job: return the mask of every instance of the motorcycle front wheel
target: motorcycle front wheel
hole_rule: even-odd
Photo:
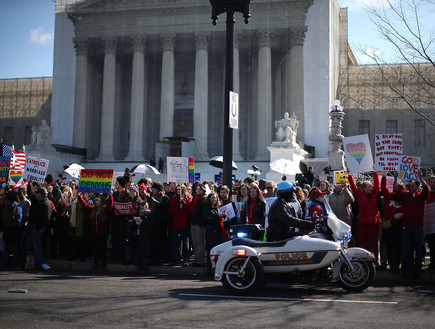
[[[348,291],[355,292],[359,292],[364,290],[373,283],[375,275],[375,268],[373,262],[369,262],[360,260],[355,260],[351,262],[355,269],[353,273],[347,264],[343,263],[340,270],[338,284],[344,289]]]
[[[233,294],[242,295],[248,295],[259,289],[262,285],[264,278],[264,271],[262,266],[256,258],[249,258],[237,257],[229,260],[225,266],[222,278],[222,282],[225,288],[232,292]],[[246,261],[247,261],[246,266],[242,268]]]

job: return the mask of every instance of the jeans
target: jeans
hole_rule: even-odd
[[[424,234],[422,226],[403,226],[402,231],[402,277],[409,278],[412,264],[413,264],[413,273],[414,279],[419,279],[421,275],[422,262],[423,252],[423,244]],[[415,251],[415,257],[413,256]]]
[[[189,228],[174,228],[170,227],[169,230],[169,245],[170,243],[169,257],[172,262],[177,262],[182,260],[188,261],[190,254],[190,239]]]
[[[19,267],[22,263],[21,261],[22,259],[21,240],[19,240],[12,243],[5,242],[5,245],[3,255],[2,253],[1,267],[5,268],[9,268],[10,266],[10,261],[9,257],[10,253],[9,253],[11,248],[12,248],[13,254],[13,258],[12,267],[15,268]]]
[[[28,251],[33,250],[35,261],[34,269],[40,269],[42,268],[43,260],[43,255],[42,238],[44,230],[44,228],[40,229],[36,229],[36,226],[30,223],[27,227],[27,247]],[[35,229],[35,232],[32,231]]]

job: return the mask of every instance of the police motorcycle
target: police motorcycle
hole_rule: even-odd
[[[374,254],[362,248],[348,247],[348,243],[351,238],[351,227],[339,219],[332,211],[325,197],[325,207],[327,214],[316,227],[314,231],[302,236],[297,236],[283,241],[265,242],[248,238],[235,238],[212,248],[210,255],[212,266],[214,270],[214,281],[221,281],[224,287],[236,295],[247,295],[253,293],[263,286],[266,278],[273,276],[290,277],[302,274],[326,276],[329,281],[336,282],[344,289],[351,292],[359,292],[364,290],[373,283],[375,277]],[[239,231],[235,235],[242,236],[247,234]]]

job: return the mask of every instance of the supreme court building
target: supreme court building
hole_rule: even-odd
[[[212,26],[210,2],[206,0],[56,0],[55,43],[51,126],[55,127],[51,143],[86,149],[86,159],[100,161],[141,161],[152,157],[190,155],[201,161],[223,153],[223,132],[224,84],[226,14],[221,14],[216,26]],[[339,98],[339,79],[340,65],[347,65],[347,10],[340,9],[337,0],[256,0],[251,3],[251,20],[246,25],[240,13],[236,13],[234,64],[234,90],[239,93],[239,129],[233,132],[233,156],[235,160],[269,160],[268,147],[275,138],[275,121],[283,118],[285,112],[296,115],[299,122],[297,141],[301,147],[311,147],[316,157],[327,157],[329,126],[329,108],[334,100]]]

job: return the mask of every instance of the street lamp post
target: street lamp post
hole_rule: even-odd
[[[234,34],[235,12],[239,12],[243,13],[244,21],[247,24],[250,17],[249,10],[249,5],[252,0],[209,0],[212,7],[212,15],[211,17],[213,25],[215,25],[219,15],[225,12],[227,13],[226,24],[226,46],[225,69],[224,109],[223,148],[223,184],[231,187],[232,183],[232,154],[233,132],[229,125],[229,115],[230,105],[229,94],[234,88]]]

